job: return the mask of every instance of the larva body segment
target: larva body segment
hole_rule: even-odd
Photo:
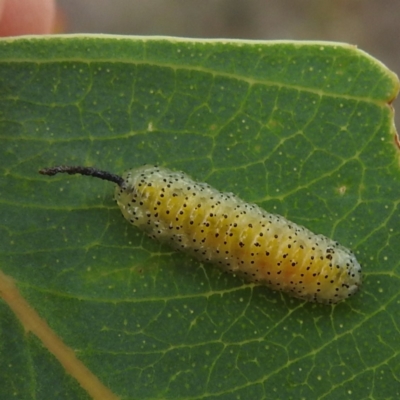
[[[245,277],[249,281],[262,283],[275,290],[283,291],[302,299],[324,303],[336,303],[354,294],[361,286],[361,268],[352,252],[336,242],[322,235],[317,235],[302,227],[278,215],[268,213],[255,205],[246,203],[230,193],[222,193],[203,183],[196,183],[184,173],[171,171],[160,167],[146,166],[126,172],[122,177],[123,183],[115,190],[115,198],[125,218],[155,238],[168,243],[179,249],[194,254],[201,260],[214,263],[226,270]]]

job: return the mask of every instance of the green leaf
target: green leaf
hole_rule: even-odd
[[[400,196],[399,149],[396,145],[391,104],[400,87],[396,76],[373,58],[349,45],[333,43],[217,41],[95,36],[64,36],[43,38],[29,37],[0,41],[0,238],[0,267],[5,275],[0,278],[0,388],[4,399],[89,399],[86,377],[73,372],[79,360],[66,367],[51,332],[115,395],[123,399],[279,399],[398,398],[400,394],[399,200]],[[113,201],[113,184],[81,176],[43,177],[36,172],[41,168],[58,164],[94,166],[117,173],[148,162],[182,171],[223,191],[230,191],[352,248],[363,267],[364,285],[355,297],[335,306],[306,303],[249,283],[161,245],[128,224]]]

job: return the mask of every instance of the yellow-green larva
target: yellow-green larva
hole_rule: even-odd
[[[90,167],[61,166],[40,170],[41,174],[54,175],[60,172],[93,176],[116,183],[115,198],[124,216],[129,222],[143,230],[152,237],[171,244],[175,248],[194,254],[201,260],[217,264],[225,270],[241,276],[252,282],[260,282],[275,290],[280,290],[298,298],[330,304],[346,299],[356,293],[361,284],[361,268],[352,252],[338,243],[322,235],[318,235],[278,215],[268,213],[256,205],[246,203],[231,193],[222,193],[204,183],[195,182],[184,173],[171,171],[161,167],[147,165],[127,172],[122,177]]]

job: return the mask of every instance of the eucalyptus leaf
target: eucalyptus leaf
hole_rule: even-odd
[[[2,39],[0,45],[0,268],[3,274],[0,285],[0,399],[87,399],[95,396],[66,368],[53,349],[20,319],[31,311],[15,311],[16,298],[8,295],[12,287],[48,328],[109,391],[121,399],[312,399],[365,398],[384,399],[400,397],[399,201],[400,197],[399,151],[391,104],[400,89],[397,77],[377,60],[349,44],[319,42],[276,42],[76,35]],[[241,280],[156,242],[126,222],[114,202],[112,183],[80,176],[39,176],[38,169],[60,164],[93,166],[116,173],[145,164],[156,164],[184,172],[223,191],[229,191],[352,248],[363,268],[364,285],[356,296],[335,306],[306,303]]]

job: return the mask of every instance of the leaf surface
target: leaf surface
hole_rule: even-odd
[[[4,282],[12,277],[16,290],[43,322],[112,393],[123,399],[281,399],[396,398],[400,396],[399,202],[400,196],[399,149],[396,143],[391,104],[400,88],[397,77],[379,62],[353,46],[335,43],[220,41],[98,36],[62,36],[58,37],[9,39],[0,41],[0,268],[7,278],[2,278],[0,310],[0,384],[3,398],[29,398],[86,399],[91,397],[43,340],[12,310],[16,302]],[[80,176],[42,177],[36,172],[41,168],[58,164],[94,166],[117,173],[144,164],[156,164],[182,171],[223,191],[229,191],[352,248],[363,267],[364,285],[354,298],[334,306],[305,303],[229,275],[151,240],[125,221],[113,200],[113,184]]]

